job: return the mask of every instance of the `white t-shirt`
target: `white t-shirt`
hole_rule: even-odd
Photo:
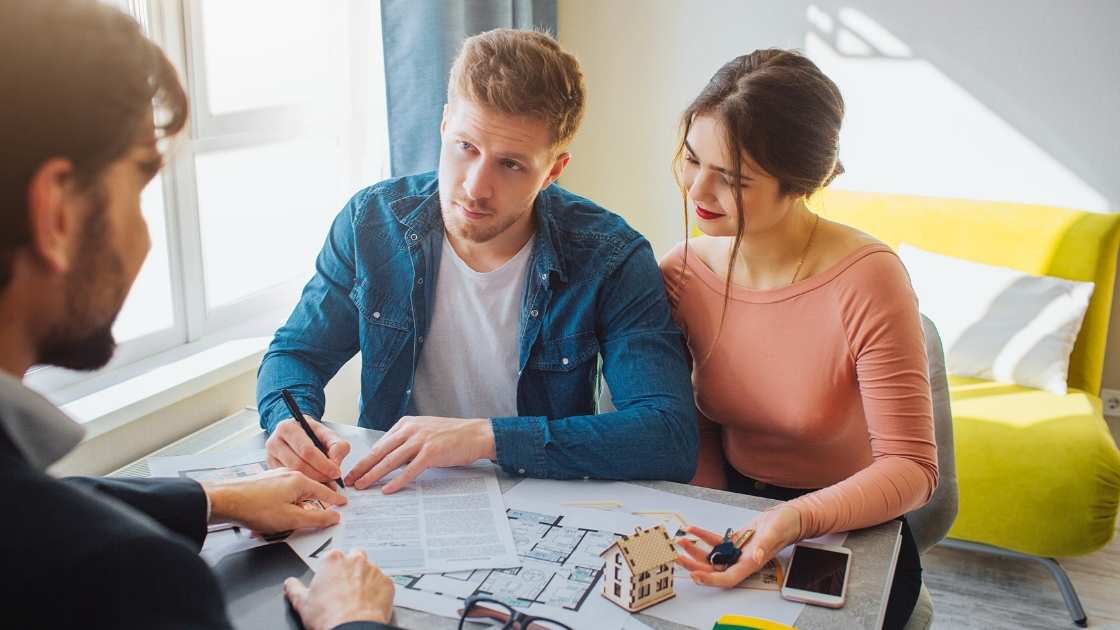
[[[437,278],[430,327],[420,353],[413,386],[412,409],[416,415],[468,418],[488,418],[518,415],[516,403],[519,359],[519,324],[533,239],[499,269],[483,273],[471,269],[458,255],[445,236]]]

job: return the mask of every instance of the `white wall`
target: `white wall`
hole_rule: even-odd
[[[1115,83],[1120,73],[1120,2],[1087,0],[1059,3],[1035,0],[900,2],[896,0],[702,0],[559,0],[559,38],[580,59],[589,85],[587,117],[572,146],[573,158],[560,184],[621,214],[649,238],[659,256],[684,237],[683,208],[670,169],[681,112],[723,62],[761,47],[799,48],[813,58],[839,85],[848,105],[840,152],[847,171],[834,186],[858,190],[1050,204],[1099,211],[1120,210],[1120,115],[1120,92]],[[1120,305],[1113,305],[1112,331],[1104,377],[1106,387],[1120,387]]]
[[[360,393],[360,372],[361,364],[359,355],[352,359],[340,369],[339,373],[329,382],[325,390],[326,402],[325,417],[329,420],[340,423],[357,424]]]

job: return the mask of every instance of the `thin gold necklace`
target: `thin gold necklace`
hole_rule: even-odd
[[[811,245],[820,219],[819,215],[814,214],[815,219],[809,236],[794,274],[789,284],[791,286],[795,283]]]

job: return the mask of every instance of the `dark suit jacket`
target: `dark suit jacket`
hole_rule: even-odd
[[[117,479],[83,478],[55,479],[31,466],[0,427],[0,485],[9,503],[0,516],[0,549],[3,559],[3,574],[0,578],[0,626],[7,628],[54,628],[173,629],[231,628],[216,579],[198,553],[206,534],[206,497],[198,482],[180,479]],[[390,626],[368,622],[343,625],[349,630],[380,630]]]

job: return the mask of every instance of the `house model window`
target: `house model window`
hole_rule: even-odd
[[[601,558],[609,554],[614,557],[616,565],[614,572],[604,572],[602,596],[631,612],[636,612],[674,596],[672,567],[676,556],[676,551],[664,527],[658,525],[651,528],[636,528],[634,534],[621,537],[601,552]]]

